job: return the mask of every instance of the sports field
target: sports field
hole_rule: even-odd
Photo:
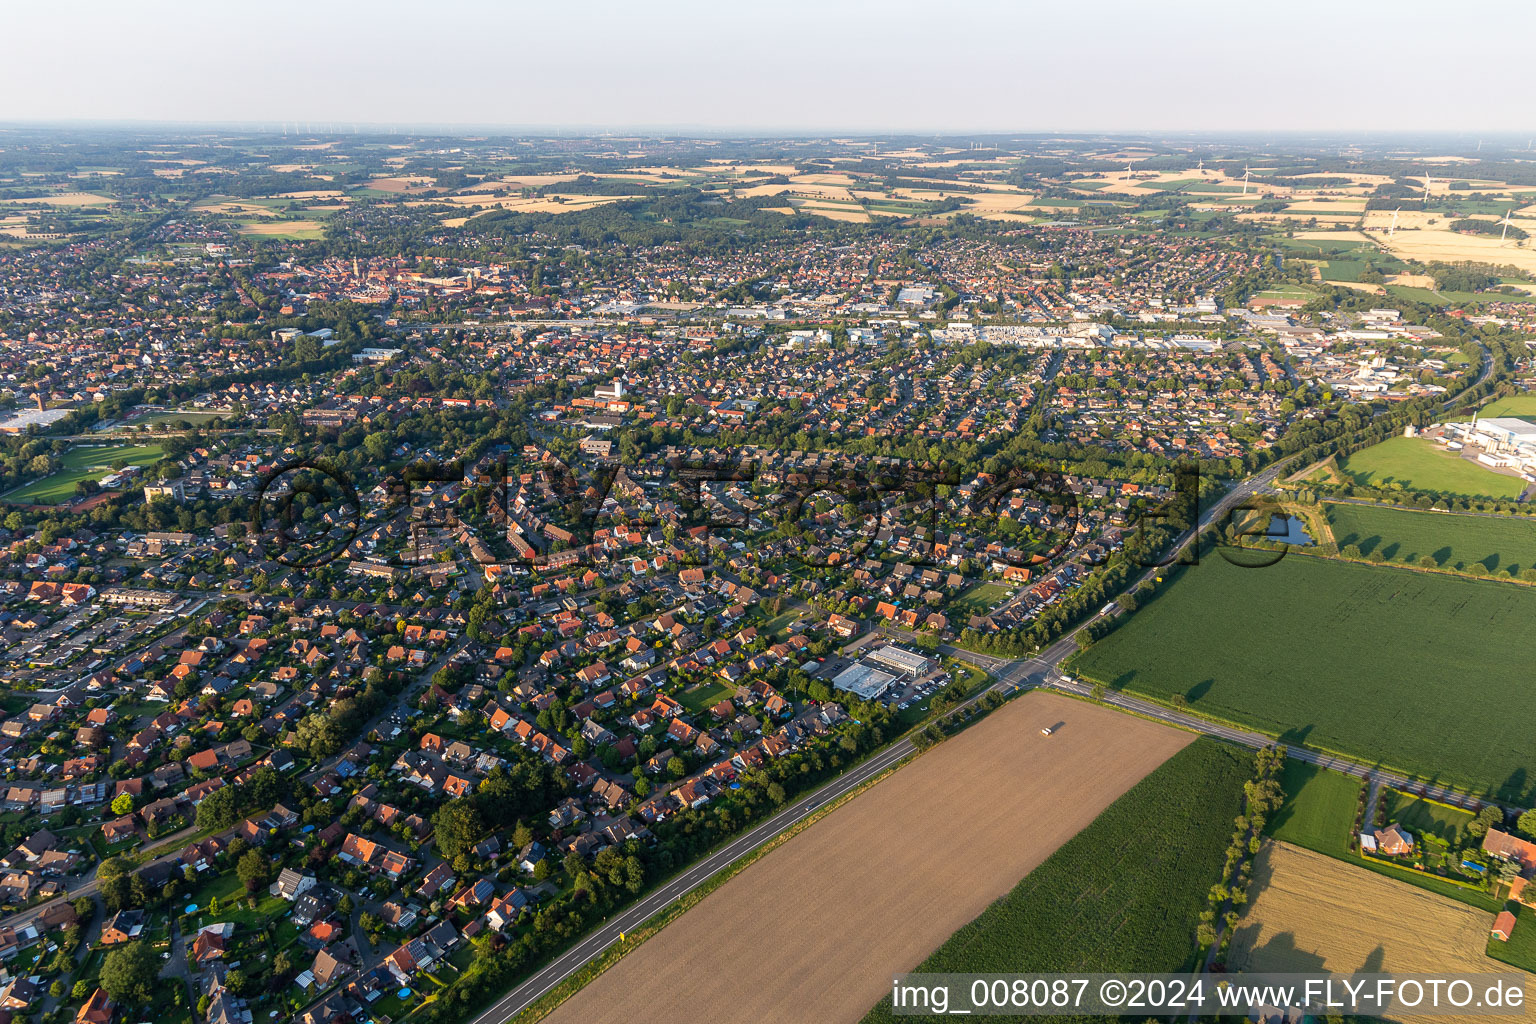
[[[1175,971],[1189,966],[1195,951],[1195,934],[1210,884],[1219,879],[1233,819],[1241,810],[1243,786],[1253,771],[1252,754],[1204,738],[1179,752],[1115,803],[1000,900],[950,938],[917,968],[925,972]],[[896,1016],[885,998],[863,1020],[867,1024],[908,1019]]]
[[[1243,569],[1214,556],[1184,570],[1168,589],[1078,658],[1077,670],[1093,681],[1165,701],[1181,695],[1193,711],[1262,730],[1289,744],[1302,744],[1389,766],[1528,806],[1536,783],[1536,751],[1526,724],[1536,717],[1536,691],[1529,686],[1529,629],[1536,620],[1536,589],[1292,554],[1269,568]]]
[[[133,418],[126,421],[130,426],[167,424],[184,421],[193,426],[197,426],[223,416],[233,419],[234,415],[228,412],[216,412],[197,410],[169,410],[155,412]]]
[[[1383,487],[1396,483],[1410,489],[1419,489],[1473,497],[1514,498],[1527,486],[1517,477],[1499,474],[1439,448],[1424,438],[1394,437],[1356,453],[1339,462],[1340,470],[1361,485]]]
[[[108,446],[82,445],[69,448],[58,461],[59,468],[49,476],[26,484],[0,496],[3,500],[20,504],[60,504],[76,498],[75,485],[82,480],[98,479],[110,473],[114,462],[147,467],[157,462],[164,456],[160,445],[133,446],[129,445]]]
[[[1412,974],[1498,972],[1504,968],[1484,954],[1493,915],[1326,856],[1280,843],[1266,843],[1255,864],[1249,905],[1238,924],[1227,960],[1229,969],[1253,972],[1378,972]],[[1393,1021],[1477,1021],[1479,1017],[1393,1015]]]
[[[1034,691],[931,750],[753,863],[554,1010],[550,1024],[618,1020],[635,1023],[791,1021],[855,1022],[888,991],[892,972],[910,969],[1030,872],[1157,766],[1191,742],[1191,735],[1098,706]],[[1219,868],[1233,813],[1225,802],[1218,817],[1213,868]],[[1147,852],[1133,845],[1112,859],[1135,871]],[[1154,842],[1160,829],[1182,830],[1175,815],[1150,830]],[[1041,727],[1060,723],[1054,736],[1040,736]],[[1195,808],[1207,795],[1204,786],[1196,786]],[[1202,877],[1196,890],[1202,896],[1212,880]]]
[[[1324,507],[1338,547],[1353,545],[1366,557],[1377,551],[1390,561],[1418,564],[1427,556],[1436,568],[1464,570],[1477,563],[1491,572],[1505,573],[1522,571],[1536,565],[1536,520],[1408,510],[1343,503],[1325,503]]]

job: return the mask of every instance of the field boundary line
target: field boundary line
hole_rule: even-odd
[[[1285,555],[1295,555],[1370,567],[1400,570],[1429,575],[1449,576],[1473,582],[1496,584],[1515,584],[1529,587],[1536,586],[1536,581],[1527,581],[1505,574],[1480,576],[1465,572],[1438,567],[1432,568],[1391,561],[1374,562],[1364,558],[1356,559],[1337,554],[1309,551],[1293,546]],[[1274,550],[1256,547],[1255,550]]]
[[[1386,773],[1399,775],[1412,784],[1431,784],[1461,793],[1482,803],[1503,805],[1495,796],[1479,794],[1459,782],[1423,780],[1415,771],[1384,761],[1369,762],[1361,759],[1358,755],[1306,742],[1289,741],[1269,727],[1233,721],[1189,706],[1177,707],[1158,698],[1141,692],[1114,688],[1105,682],[1107,692],[1121,693],[1159,708],[1216,725],[1262,736],[1290,749],[1304,750],[1334,758],[1372,773]],[[1121,712],[1134,713],[1133,709],[1105,704]],[[1084,675],[1081,677],[1094,682],[1103,682]],[[1152,718],[1163,724],[1178,724]],[[1052,692],[1065,692],[1052,687]]]
[[[1376,501],[1366,498],[1321,497],[1318,501],[1323,504],[1364,507],[1438,515],[1463,517],[1471,519],[1487,518],[1517,522],[1536,522],[1536,516],[1499,512],[1480,512],[1434,508],[1421,508],[1388,501]]]
[[[625,937],[624,942],[611,944],[603,953],[509,1020],[506,1024],[536,1024],[625,957],[639,948],[687,911],[767,854],[857,796],[928,751],[915,749],[910,755],[901,758],[854,789],[820,807],[776,836],[727,865],[700,885],[658,912]]]
[[[1187,732],[1225,744],[1244,749],[1251,749],[1237,742],[1184,723],[1160,718],[1139,709],[1126,707],[1108,702],[1095,699],[1091,694],[1085,694],[1052,686],[1046,686],[1049,692],[1101,707],[1155,724]]]

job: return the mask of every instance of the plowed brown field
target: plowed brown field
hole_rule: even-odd
[[[547,1018],[555,1024],[619,1021],[629,1024],[758,1024],[765,1021],[857,1022],[889,988],[893,972],[909,970],[1096,817],[1104,808],[1193,738],[1190,734],[1063,696],[1034,692],[1018,699],[885,779],[748,867],[567,1001]],[[1045,738],[1039,729],[1058,724],[1056,734]]]

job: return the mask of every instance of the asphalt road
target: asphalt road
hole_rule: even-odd
[[[632,931],[661,910],[698,887],[740,857],[775,838],[804,819],[817,808],[848,793],[916,751],[912,740],[904,738],[855,768],[791,805],[696,863],[634,905],[604,923],[547,966],[522,983],[476,1018],[473,1024],[504,1024],[618,941],[621,933]],[[1074,630],[1031,659],[1001,658],[945,647],[943,652],[967,659],[985,669],[994,681],[986,692],[1060,685],[1059,666],[1076,649]],[[1198,527],[1186,532],[1174,548],[1181,551],[1199,531],[1242,501],[1267,488],[1280,470],[1279,464],[1236,486],[1200,516]],[[1268,745],[1271,739],[1234,730],[1215,733],[1252,746]],[[1119,700],[1106,702],[1158,718],[1155,705],[1144,711],[1134,699],[1113,695]],[[1211,731],[1209,724],[1185,715],[1189,720],[1175,723],[1202,731]],[[1141,579],[1152,578],[1161,569],[1152,566]]]
[[[693,890],[739,858],[785,832],[821,806],[847,794],[916,751],[912,741],[904,738],[812,793],[796,801],[756,827],[719,848],[615,917],[609,919],[561,956],[506,995],[477,1018],[473,1024],[501,1024],[515,1016],[619,940],[620,933],[634,930],[655,914]]]

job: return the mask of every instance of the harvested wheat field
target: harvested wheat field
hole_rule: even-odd
[[[1514,969],[1483,954],[1494,915],[1330,857],[1281,843],[1267,842],[1255,864],[1252,900],[1236,930],[1227,962],[1230,969],[1257,972],[1398,972],[1403,973],[1508,972]],[[1479,1018],[1401,1016],[1403,1022],[1473,1020]]]
[[[366,186],[376,190],[394,193],[410,193],[423,191],[435,187],[435,180],[427,177],[388,176],[371,178],[366,182]]]
[[[1536,272],[1536,248],[1529,248],[1512,240],[1502,243],[1497,236],[1477,236],[1458,233],[1447,228],[1404,230],[1401,226],[1391,238],[1380,234],[1381,242],[1393,255],[1422,262],[1474,262],[1496,266],[1512,265],[1528,272]]]
[[[69,192],[37,197],[15,198],[0,199],[0,203],[13,204],[44,204],[63,207],[83,207],[115,204],[116,200],[109,197],[83,192]]]
[[[325,228],[322,222],[311,220],[294,220],[290,221],[272,221],[245,225],[240,229],[242,234],[251,235],[292,235],[299,236],[316,234]]]
[[[618,1020],[631,1024],[671,1024],[779,1021],[857,1022],[888,990],[892,972],[910,970],[1100,814],[1103,809],[1192,739],[1193,735],[1087,703],[1037,691],[1021,697],[961,734],[941,744],[762,857],[564,1003],[548,1018],[555,1024]],[[1061,723],[1055,735],[1043,737],[1041,727]]]

